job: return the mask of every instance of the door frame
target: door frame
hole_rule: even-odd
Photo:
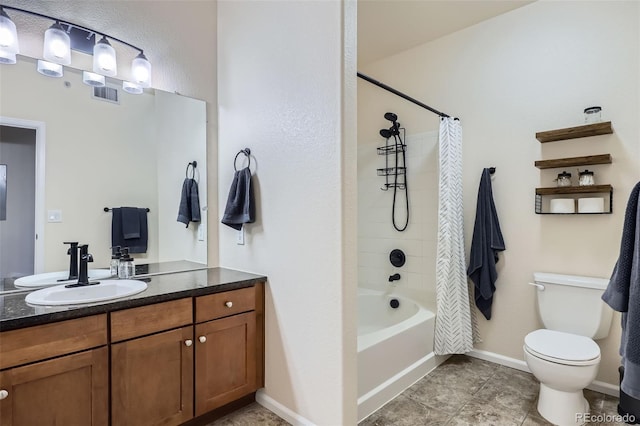
[[[35,140],[36,144],[35,165],[35,224],[34,261],[34,274],[36,274],[44,272],[44,243],[45,237],[44,233],[45,223],[45,144],[46,125],[45,122],[35,121],[3,116],[0,116],[0,125],[12,127],[31,129],[35,130],[36,134]]]

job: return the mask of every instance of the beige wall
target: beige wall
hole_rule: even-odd
[[[523,336],[542,325],[536,313],[534,288],[527,285],[534,271],[540,271],[608,277],[617,258],[625,206],[630,189],[640,178],[639,81],[640,69],[639,4],[635,2],[537,2],[530,5],[381,61],[362,67],[362,71],[447,113],[461,118],[464,131],[464,191],[466,244],[470,245],[479,179],[483,167],[496,166],[497,172],[493,179],[494,196],[507,248],[500,256],[498,280],[491,321],[479,320],[484,342],[476,348],[522,360]],[[613,184],[614,190],[614,211],[613,215],[581,216],[546,216],[534,214],[534,187],[553,185],[553,171],[540,171],[532,165],[535,160],[596,154],[612,153],[613,165],[593,166],[598,182]],[[380,118],[387,109],[396,112],[410,131],[416,133],[437,129],[438,123],[436,116],[364,82],[359,82],[359,143],[368,143],[380,127]],[[613,122],[614,135],[543,144],[535,139],[535,132],[582,124],[582,109],[592,105],[603,106],[603,118]],[[599,342],[603,358],[597,380],[617,384],[619,317],[616,313],[610,337]]]
[[[218,3],[218,24],[220,179],[219,214],[222,214],[233,175],[233,159],[239,149],[251,147],[257,206],[257,222],[246,227],[245,245],[236,245],[236,231],[223,225],[220,229],[221,266],[267,274],[269,280],[266,298],[266,385],[263,396],[285,411],[291,421],[308,421],[321,425],[356,424],[355,272],[356,258],[355,245],[355,120],[343,121],[343,111],[355,119],[355,24],[354,5],[340,2],[222,1]]]

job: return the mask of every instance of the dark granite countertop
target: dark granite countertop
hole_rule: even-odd
[[[25,299],[28,292],[14,293],[0,295],[0,331],[5,331],[53,322],[103,313],[183,298],[203,295],[253,286],[258,282],[267,280],[265,276],[248,273],[224,268],[211,268],[202,270],[172,273],[144,278],[149,287],[144,291],[128,297],[89,305],[75,306],[34,306],[26,304]]]

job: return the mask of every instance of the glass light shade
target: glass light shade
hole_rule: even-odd
[[[49,62],[42,60],[37,60],[37,71],[42,74],[49,77],[63,77],[63,65]]]
[[[137,84],[144,88],[147,88],[151,86],[151,65],[142,52],[132,61],[132,69],[133,81]]]
[[[3,10],[0,10],[0,63],[11,64],[16,64],[16,54],[19,53],[19,46],[16,27],[15,24]]]
[[[102,75],[86,71],[83,71],[83,83],[89,85],[89,86],[100,87],[104,87],[105,85],[105,77]]]
[[[56,22],[45,32],[43,54],[44,59],[48,61],[64,65],[69,65],[71,61],[70,37],[58,22]]]
[[[143,89],[140,85],[126,81],[123,81],[123,90],[131,94],[141,94],[143,93]]]
[[[93,52],[93,72],[108,76],[116,76],[117,72],[116,50],[111,46],[107,39],[103,36],[101,40],[94,45]]]

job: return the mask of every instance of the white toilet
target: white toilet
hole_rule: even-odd
[[[599,278],[543,273],[534,273],[534,283],[529,283],[537,287],[537,306],[545,329],[534,330],[525,337],[524,348],[525,360],[531,372],[540,382],[540,391],[537,408],[540,414],[548,421],[560,426],[579,425],[585,423],[578,414],[589,413],[589,406],[583,395],[583,389],[595,379],[600,361],[600,349],[593,339],[602,339],[609,334],[612,316],[612,310],[600,299],[610,280]]]

